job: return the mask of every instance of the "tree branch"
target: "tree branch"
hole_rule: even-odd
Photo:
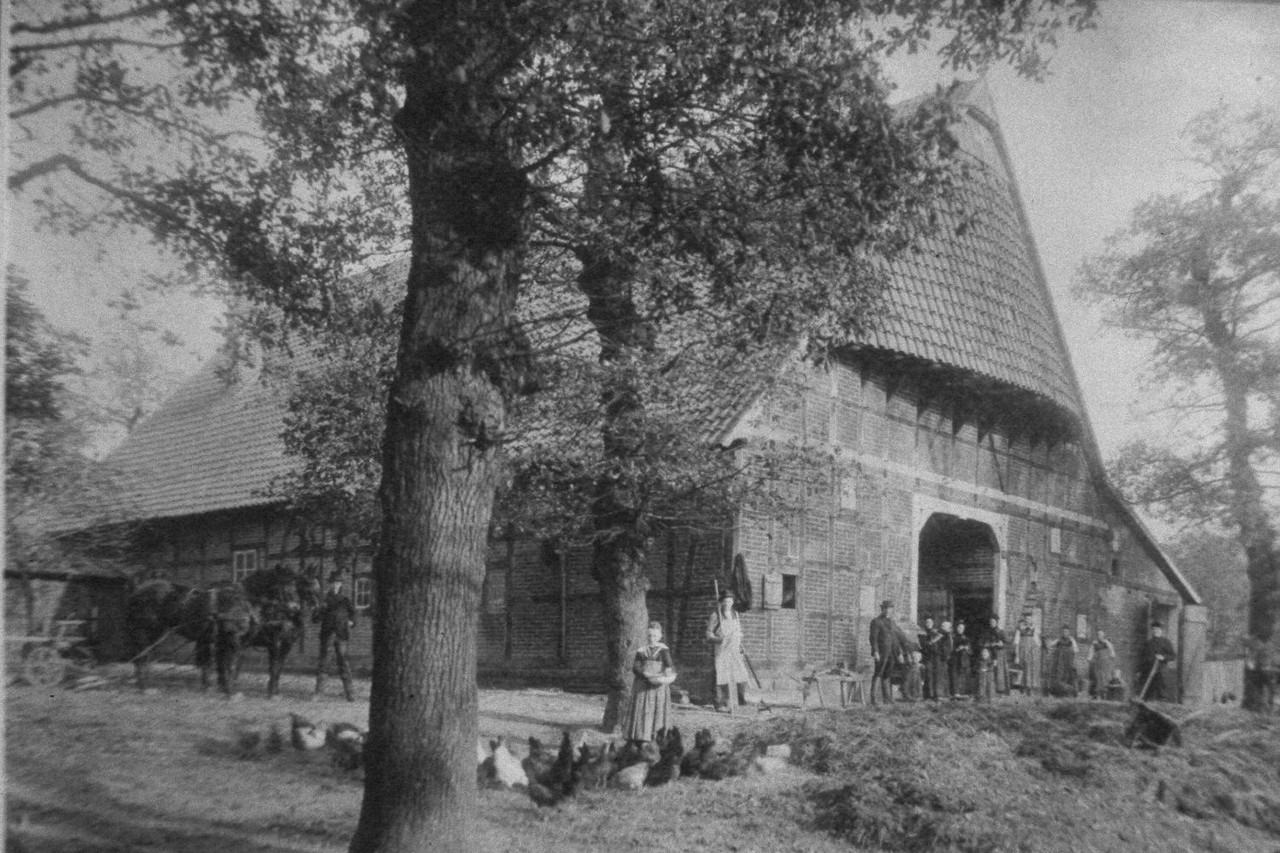
[[[188,41],[168,42],[153,42],[114,36],[101,36],[47,43],[10,46],[11,54],[15,56],[68,48],[104,46],[129,46],[160,50],[170,50],[191,45]]]
[[[86,27],[95,26],[138,18],[148,17],[157,12],[191,6],[193,2],[175,2],[175,0],[158,0],[153,2],[117,13],[108,15],[97,15],[91,11],[80,17],[66,17],[39,24],[32,24],[21,22],[15,23],[11,28],[11,33],[15,35],[23,33],[48,34]]]
[[[167,222],[177,230],[191,235],[216,254],[220,248],[210,240],[208,235],[193,231],[181,217],[174,215],[172,210],[144,195],[121,187],[88,172],[76,158],[60,153],[9,177],[9,187],[15,189],[36,177],[64,169],[94,187],[116,199]]]
[[[69,166],[76,161],[68,155],[64,154],[58,154],[35,163],[13,174],[8,177],[8,188],[15,191],[21,190],[24,185],[30,181]]]

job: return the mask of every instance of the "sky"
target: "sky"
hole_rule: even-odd
[[[1146,348],[1105,325],[1101,310],[1073,293],[1080,261],[1103,251],[1105,237],[1122,227],[1136,204],[1151,195],[1177,190],[1190,176],[1180,146],[1180,130],[1198,113],[1223,103],[1237,106],[1280,105],[1280,3],[1160,0],[1114,0],[1104,3],[1096,31],[1062,36],[1045,82],[1027,81],[1002,66],[990,70],[986,76],[1045,271],[1103,456],[1111,456],[1126,441],[1158,427],[1158,398],[1141,387]],[[142,240],[119,236],[103,252],[68,238],[34,232],[16,207],[11,210],[9,256],[33,279],[31,297],[56,325],[93,334],[112,295],[165,260],[157,260]],[[211,328],[219,313],[218,305],[175,296],[153,305],[153,320],[175,330],[187,343],[186,351],[172,356],[178,369],[191,370],[218,345]],[[895,59],[888,68],[904,98],[950,81],[952,74],[939,70],[935,60],[919,56]]]

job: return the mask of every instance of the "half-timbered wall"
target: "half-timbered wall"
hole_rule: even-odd
[[[802,382],[745,419],[742,432],[758,438],[798,439],[829,449],[838,463],[825,486],[805,490],[799,510],[780,516],[745,509],[720,530],[674,534],[656,541],[649,555],[649,613],[664,624],[685,688],[701,694],[711,655],[703,634],[713,603],[713,578],[725,578],[734,552],[745,556],[757,605],[743,616],[746,651],[766,687],[786,688],[794,675],[843,663],[851,667],[867,663],[866,629],[883,598],[896,601],[901,622],[912,623],[920,603],[921,533],[934,515],[963,519],[974,529],[990,530],[991,548],[966,551],[955,576],[958,587],[990,591],[991,605],[1008,628],[1026,611],[1037,611],[1046,632],[1055,634],[1060,624],[1084,631],[1108,629],[1129,679],[1151,615],[1176,620],[1181,600],[1117,507],[1094,485],[1080,447],[1072,443],[1048,444],[997,426],[982,431],[922,397],[917,387],[891,374],[847,360],[828,369],[810,368]],[[588,685],[598,684],[605,666],[599,595],[586,549],[555,550],[535,541],[498,539],[491,543],[479,630],[478,666],[483,679]],[[159,526],[150,566],[184,583],[205,584],[231,579],[239,552],[253,551],[257,565],[318,566],[324,574],[341,567],[354,597],[356,579],[367,586],[371,557],[321,530],[307,536],[284,513],[271,507],[176,520]],[[363,619],[352,643],[358,669],[369,666],[370,619]],[[782,590],[775,607],[760,608],[766,573]],[[294,660],[308,666],[314,643]]]

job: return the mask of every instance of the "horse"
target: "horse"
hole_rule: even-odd
[[[278,564],[272,568],[259,570],[245,577],[241,582],[248,600],[256,611],[253,629],[244,635],[228,634],[227,643],[242,641],[244,645],[266,649],[268,657],[268,697],[273,698],[278,695],[280,677],[288,654],[305,629],[305,613],[320,605],[320,584],[317,576],[311,572],[299,574]]]
[[[229,694],[234,678],[235,657],[230,654],[236,644],[227,642],[235,633],[249,630],[254,616],[237,584],[224,584],[204,590],[162,579],[144,581],[132,590],[126,601],[125,624],[139,689],[145,690],[149,685],[149,666],[154,647],[167,635],[171,633],[195,643],[195,664],[200,669],[202,689],[210,687],[210,672],[216,665],[219,685]]]
[[[300,574],[278,565],[252,573],[239,582],[224,583],[202,590],[165,580],[150,580],[139,585],[130,593],[126,606],[126,621],[139,688],[146,689],[151,648],[169,631],[196,643],[195,664],[200,668],[202,689],[210,687],[210,670],[216,666],[218,686],[229,697],[235,693],[241,651],[248,646],[266,648],[269,662],[268,697],[276,697],[285,659],[304,627],[304,610],[319,603],[319,583],[313,574]]]

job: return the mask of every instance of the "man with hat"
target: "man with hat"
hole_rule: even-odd
[[[343,583],[341,573],[335,570],[328,578],[329,587],[320,606],[313,615],[312,621],[320,624],[320,642],[316,676],[315,694],[318,698],[323,692],[326,677],[325,664],[331,643],[347,702],[353,701],[352,678],[347,652],[350,633],[356,622],[356,610],[350,598],[342,592]]]
[[[886,600],[881,603],[881,614],[870,622],[870,646],[873,664],[873,673],[870,691],[871,704],[876,704],[876,685],[879,680],[885,704],[892,702],[891,693],[891,677],[896,666],[903,662],[904,649],[900,638],[901,632],[892,619],[893,601]]]
[[[742,632],[740,618],[734,607],[734,597],[732,591],[727,588],[720,593],[718,606],[709,619],[706,636],[714,645],[714,669],[716,693],[716,708],[733,713],[735,697],[737,704],[745,704],[745,689],[749,675],[742,651]],[[731,691],[736,687],[736,697],[731,696]]]
[[[1154,621],[1151,626],[1151,635],[1144,647],[1141,662],[1142,677],[1150,677],[1150,685],[1145,695],[1139,696],[1140,700],[1149,699],[1175,701],[1176,697],[1166,682],[1166,670],[1169,664],[1176,660],[1176,653],[1170,640],[1164,636],[1162,623]]]

